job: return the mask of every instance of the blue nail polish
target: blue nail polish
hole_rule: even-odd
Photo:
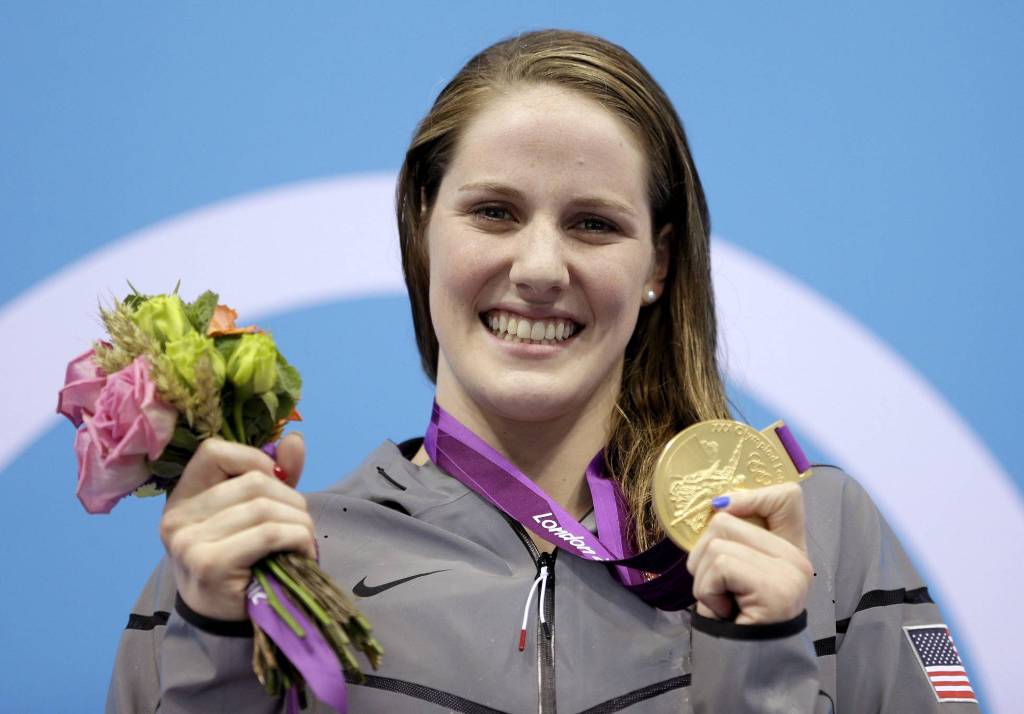
[[[719,510],[725,508],[729,505],[730,501],[730,496],[719,496],[712,499],[711,504],[714,509]]]

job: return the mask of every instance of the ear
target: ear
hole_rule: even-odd
[[[672,224],[666,224],[654,239],[654,262],[651,275],[645,288],[654,291],[659,298],[669,271],[671,254],[670,243],[673,232]]]

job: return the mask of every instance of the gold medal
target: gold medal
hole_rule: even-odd
[[[799,472],[776,430],[785,427],[780,420],[760,432],[747,425],[732,420],[712,420],[694,424],[675,436],[666,444],[656,465],[652,486],[652,499],[659,522],[669,538],[683,550],[692,551],[712,515],[711,500],[718,496],[788,482],[800,482],[811,475],[810,469]]]

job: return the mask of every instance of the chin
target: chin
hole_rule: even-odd
[[[504,419],[521,422],[548,422],[582,410],[586,405],[586,400],[577,398],[581,394],[593,394],[590,389],[574,390],[568,389],[568,385],[562,384],[555,388],[546,379],[541,383],[525,384],[521,383],[508,385],[504,389],[492,387],[479,394],[474,400],[485,412],[494,414]]]
[[[539,403],[527,400],[518,399],[502,401],[494,411],[507,420],[526,423],[537,422],[550,422],[566,414],[569,410],[564,404],[552,403]]]
[[[474,412],[484,420],[496,419],[524,423],[540,423],[566,419],[578,419],[598,408],[602,408],[611,389],[607,380],[586,379],[587,374],[598,370],[601,365],[583,364],[546,369],[534,364],[513,367],[484,358],[476,360],[462,360],[451,366],[442,353],[438,371],[437,393],[443,405],[458,412],[460,402],[467,411],[466,419]]]

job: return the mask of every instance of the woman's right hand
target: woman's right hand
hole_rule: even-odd
[[[737,624],[767,624],[783,622],[796,617],[804,611],[813,575],[813,567],[807,555],[803,490],[796,483],[786,483],[733,493],[723,507],[716,512],[688,558],[687,567],[694,576],[693,594],[697,601],[697,611],[702,617],[725,619],[734,617]],[[745,520],[754,517],[765,524],[761,527]]]
[[[288,434],[278,446],[278,464],[284,471],[286,483],[274,476],[275,461],[259,449],[214,438],[204,440],[187,465],[177,485],[167,501],[160,524],[161,537],[171,561],[179,595],[192,610],[207,617],[226,620],[242,620],[246,615],[244,595],[251,578],[250,567],[266,555],[281,551],[295,551],[316,558],[314,528],[303,496],[294,490],[304,464],[304,442],[299,434]]]

